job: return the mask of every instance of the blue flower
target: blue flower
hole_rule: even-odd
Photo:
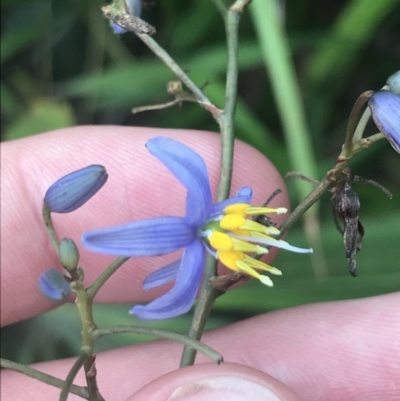
[[[159,217],[134,222],[119,226],[86,232],[82,238],[82,244],[89,250],[106,254],[130,257],[156,256],[167,254],[182,248],[184,249],[181,259],[159,269],[149,275],[143,283],[143,288],[148,289],[160,286],[174,279],[175,283],[171,290],[145,306],[135,305],[130,312],[142,319],[165,319],[186,313],[192,306],[199,288],[203,274],[206,250],[232,270],[243,272],[259,280],[269,286],[273,285],[269,277],[259,274],[257,270],[267,271],[273,274],[281,275],[279,270],[251,257],[246,253],[264,254],[268,252],[266,246],[274,246],[306,254],[313,250],[293,247],[286,242],[274,239],[270,236],[280,233],[275,227],[267,227],[244,217],[248,215],[255,215],[269,213],[286,213],[286,208],[251,207],[252,190],[248,187],[242,188],[235,197],[213,204],[207,168],[201,156],[185,145],[170,138],[157,137],[148,141],[146,146],[149,152],[163,163],[187,189],[185,217]]]
[[[61,301],[67,298],[71,291],[70,286],[68,282],[61,272],[55,269],[49,269],[44,272],[39,278],[38,282],[38,286],[41,293],[47,298],[54,301]]]
[[[92,165],[71,173],[63,177],[54,183],[47,191],[44,198],[44,203],[51,212],[60,213],[69,213],[79,208],[98,192],[98,191],[105,183],[107,181],[108,175],[104,167],[99,165]]]
[[[374,92],[369,101],[369,106],[371,110],[371,114],[378,128],[386,137],[394,149],[400,154],[400,96],[388,90],[380,90],[375,92]]]
[[[140,17],[142,9],[142,0],[125,0],[126,4],[129,14],[136,17]],[[110,24],[114,34],[122,34],[128,32],[128,31],[117,24],[111,21],[110,20]]]
[[[396,72],[389,77],[386,82],[390,89],[390,91],[398,95],[400,95],[400,70]]]

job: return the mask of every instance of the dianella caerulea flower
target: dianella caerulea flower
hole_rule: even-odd
[[[286,208],[251,207],[252,189],[244,186],[233,198],[213,204],[207,168],[201,156],[185,145],[170,138],[157,137],[148,141],[146,146],[149,152],[163,163],[187,189],[185,217],[166,216],[143,220],[109,228],[89,231],[82,236],[82,244],[90,250],[101,253],[129,257],[138,257],[164,255],[183,248],[183,255],[180,259],[151,273],[144,281],[143,288],[148,289],[160,286],[175,279],[174,287],[168,292],[145,306],[139,305],[133,307],[130,313],[142,319],[161,319],[173,317],[187,312],[194,302],[203,274],[206,250],[226,266],[234,271],[242,272],[260,280],[265,285],[272,286],[271,279],[257,271],[266,271],[272,274],[281,275],[279,270],[249,256],[248,253],[267,254],[267,246],[273,246],[301,253],[309,253],[313,250],[293,247],[284,241],[274,239],[271,235],[277,235],[280,231],[274,227],[267,227],[246,218],[248,216],[271,213],[286,213]]]
[[[136,17],[140,17],[142,9],[142,0],[125,0],[127,8],[127,10],[131,15]],[[109,22],[114,33],[115,34],[122,34],[128,32],[128,31],[112,21]]]
[[[371,112],[371,114],[378,128],[386,137],[394,149],[400,154],[400,95],[396,94],[391,91],[385,90],[380,90],[375,92],[374,92],[369,101],[369,105]]]
[[[100,165],[91,165],[71,173],[63,177],[54,183],[47,191],[44,198],[44,203],[51,212],[60,213],[69,213],[79,208],[98,192],[98,191],[105,183],[107,181],[108,175],[104,167]]]

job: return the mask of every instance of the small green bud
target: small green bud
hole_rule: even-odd
[[[68,238],[64,238],[61,242],[59,248],[59,258],[62,265],[66,270],[71,271],[76,269],[78,265],[80,256],[78,249],[74,241]]]

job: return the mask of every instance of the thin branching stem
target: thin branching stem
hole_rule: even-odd
[[[0,363],[2,368],[10,369],[23,374],[27,376],[49,385],[57,388],[62,389],[65,384],[65,381],[48,374],[39,371],[33,368],[2,358],[1,357]],[[70,388],[70,393],[74,394],[84,399],[89,400],[89,395],[86,387],[79,386],[72,384]]]
[[[217,200],[221,201],[225,199],[229,196],[233,166],[234,136],[234,120],[237,97],[238,63],[238,28],[240,19],[244,5],[248,3],[242,0],[237,0],[227,12],[225,20],[225,26],[227,38],[228,59],[224,109],[220,116],[219,120],[221,136],[221,150],[220,175]],[[198,301],[195,309],[193,318],[189,333],[189,337],[199,340],[203,332],[207,318],[215,301],[223,292],[219,291],[210,285],[210,280],[217,275],[217,261],[210,255],[208,255],[205,271]],[[196,353],[194,348],[186,346],[183,352],[180,365],[182,367],[188,366],[194,364]]]
[[[86,290],[88,298],[93,301],[94,298],[97,293],[104,284],[111,276],[113,274],[130,258],[128,257],[118,257],[115,261],[110,264],[97,278],[90,287]]]
[[[71,390],[73,383],[74,380],[79,371],[82,367],[91,354],[85,351],[88,351],[84,349],[82,349],[79,357],[75,362],[68,374],[63,386],[62,385],[62,390],[60,394],[59,401],[66,401]]]
[[[93,330],[92,335],[94,340],[108,335],[126,333],[153,335],[157,337],[182,343],[193,348],[202,353],[213,361],[219,364],[223,361],[222,355],[208,346],[187,336],[168,331],[166,330],[142,326],[132,326],[129,325],[125,326],[117,326],[107,329],[97,329]]]

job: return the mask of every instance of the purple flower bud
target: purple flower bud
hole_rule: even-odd
[[[70,286],[68,282],[61,272],[55,269],[49,269],[44,272],[39,278],[38,283],[38,287],[41,293],[47,298],[54,301],[61,301],[67,298],[71,291]]]
[[[125,0],[128,10],[129,14],[136,17],[140,17],[142,9],[142,0]],[[115,22],[110,21],[110,24],[114,34],[122,34],[127,32],[129,32],[117,24],[113,23]]]
[[[388,90],[379,90],[373,94],[369,100],[369,107],[370,107],[372,116],[378,128],[386,137],[396,151],[400,154],[400,96]]]
[[[390,91],[397,94],[398,95],[400,95],[400,70],[388,77],[386,84],[390,87]]]
[[[80,255],[77,247],[73,240],[68,238],[64,238],[61,242],[59,248],[59,258],[62,265],[66,270],[70,271],[74,270],[78,267],[79,259]]]
[[[74,211],[80,207],[93,196],[97,193],[97,192],[105,183],[107,181],[108,175],[104,167],[99,165],[92,165],[79,170],[78,170],[63,177],[54,183],[47,191],[44,198],[44,203],[51,212],[60,213],[68,213]]]

